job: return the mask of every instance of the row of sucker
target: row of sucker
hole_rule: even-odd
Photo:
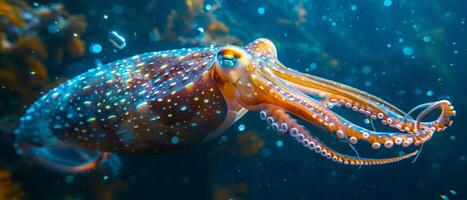
[[[381,159],[374,159],[354,157],[339,153],[326,146],[326,145],[319,141],[319,139],[311,135],[305,127],[301,125],[287,113],[281,109],[273,107],[267,107],[260,112],[260,118],[266,121],[267,123],[272,129],[280,134],[284,134],[288,133],[300,143],[305,147],[316,153],[320,154],[324,157],[340,164],[349,165],[379,165],[391,163],[395,162],[414,156],[419,151],[415,151],[405,155],[397,157]]]
[[[358,113],[364,114],[367,117],[372,120],[380,120],[382,124],[395,128],[402,132],[406,132],[411,134],[415,134],[417,130],[428,128],[433,131],[440,132],[445,130],[449,126],[451,126],[453,121],[450,118],[456,115],[456,112],[450,102],[446,100],[442,100],[437,102],[431,103],[429,107],[425,111],[429,109],[431,111],[437,108],[441,108],[441,113],[439,117],[435,120],[430,122],[423,122],[414,119],[410,116],[403,116],[399,115],[392,111],[388,108],[383,112],[376,112],[375,109],[370,106],[365,106],[357,103],[353,103],[349,100],[346,100],[334,98],[329,98],[329,103],[325,103],[328,107],[332,107],[333,105],[342,106],[346,108],[350,109]],[[417,124],[419,124],[418,129],[417,129]]]
[[[319,89],[307,88],[317,93],[321,98],[325,98],[325,100],[320,102],[320,104],[330,109],[335,105],[343,106],[366,116],[372,120],[380,120],[382,124],[395,128],[402,132],[406,132],[410,134],[415,134],[417,130],[423,130],[425,127],[430,129],[434,132],[439,132],[444,131],[447,127],[452,125],[452,121],[450,117],[455,116],[456,112],[450,102],[446,100],[439,101],[431,104],[432,111],[435,108],[441,108],[441,115],[436,120],[429,122],[423,122],[415,120],[393,106],[374,96],[340,84],[327,80],[323,80],[319,81],[314,79],[310,80],[310,75],[304,75],[291,72],[293,80],[310,81],[320,84],[324,87],[331,87],[338,91],[332,92],[327,92]],[[272,63],[270,66],[272,70],[278,72],[279,76],[283,70],[291,71],[276,60],[273,65]],[[358,98],[364,99],[366,103],[361,102],[345,96],[347,95],[353,96],[350,90],[358,92]],[[328,82],[333,82],[332,86],[330,86]],[[415,124],[421,124],[417,127]],[[347,87],[347,90],[342,89]]]
[[[420,131],[405,134],[398,132],[393,132],[389,133],[383,132],[371,131],[352,123],[313,100],[302,95],[297,91],[291,91],[292,88],[285,86],[274,74],[265,69],[263,74],[268,78],[268,88],[273,88],[279,93],[281,97],[306,107],[314,121],[318,122],[324,126],[331,133],[335,132],[337,137],[348,140],[351,144],[355,144],[360,140],[370,143],[373,149],[378,149],[382,147],[391,148],[395,145],[401,145],[404,147],[408,147],[413,144],[418,146],[431,139],[433,133],[446,124],[450,125],[453,122],[449,120],[449,116],[451,116],[455,113],[449,101],[440,101],[434,104],[430,107],[430,111],[436,108],[441,108],[441,114],[436,121],[440,122],[437,127],[427,126],[427,123],[420,123]],[[351,105],[347,104],[347,107],[355,107],[352,109],[365,113],[370,113],[369,117],[374,118],[381,119],[383,123],[388,124],[391,126],[397,127],[393,118],[384,118],[384,113],[379,113],[376,115],[372,115],[370,111],[362,110]]]

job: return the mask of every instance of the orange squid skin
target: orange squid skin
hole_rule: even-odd
[[[163,153],[179,149],[214,138],[221,134],[248,111],[259,112],[261,117],[277,132],[289,134],[310,150],[338,163],[356,165],[375,165],[395,162],[413,156],[416,152],[397,157],[374,159],[354,157],[336,152],[324,144],[293,118],[300,118],[313,125],[323,127],[329,132],[354,144],[361,140],[370,143],[373,148],[418,145],[425,143],[436,132],[442,131],[453,122],[449,119],[456,114],[449,101],[444,100],[430,104],[424,114],[438,108],[442,111],[437,120],[430,122],[422,122],[422,117],[415,119],[383,100],[353,88],[314,76],[300,73],[285,67],[277,60],[277,52],[273,43],[266,39],[257,39],[245,47],[229,46],[214,48],[186,49],[146,53],[111,63],[99,68],[93,69],[51,90],[30,107],[22,118],[20,127],[16,130],[17,144],[20,153],[30,155],[41,163],[65,171],[84,171],[98,166],[97,162],[105,162],[109,154],[116,152]],[[384,124],[395,128],[398,132],[384,133],[368,130],[354,124],[332,111],[332,105],[344,106],[362,114],[373,120],[379,120]],[[68,162],[85,159],[60,154],[59,148],[71,149],[79,154],[99,155],[85,162]],[[317,100],[310,97],[311,94],[319,94],[325,100]]]

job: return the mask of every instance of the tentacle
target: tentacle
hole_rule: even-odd
[[[348,86],[307,74],[300,73],[289,69],[283,66],[279,61],[275,60],[270,66],[271,70],[279,77],[300,90],[309,93],[309,92],[318,94],[322,97],[326,96],[327,101],[324,101],[324,105],[342,105],[352,110],[363,114],[369,117],[373,120],[379,119],[384,124],[394,127],[403,132],[415,133],[415,125],[418,121],[405,117],[408,115],[394,106],[372,95]],[[429,122],[419,122],[421,126],[427,127],[436,131],[442,131],[448,126],[452,124],[450,117],[456,114],[450,102],[446,100],[433,103],[436,107],[441,109],[441,114],[436,120]]]
[[[417,150],[408,154],[402,156],[382,159],[366,158],[355,157],[336,152],[326,145],[319,141],[319,139],[311,135],[307,129],[303,126],[298,124],[296,120],[294,119],[288,114],[282,110],[268,106],[264,110],[260,112],[261,119],[266,120],[268,124],[274,130],[280,133],[288,133],[304,146],[317,153],[325,157],[341,164],[360,165],[379,165],[391,163],[399,161],[413,156],[417,154]],[[289,129],[279,129],[276,127],[289,127]]]
[[[336,132],[337,137],[348,139],[350,143],[355,144],[360,140],[370,143],[374,149],[379,149],[383,144],[386,148],[390,148],[396,145],[403,145],[404,147],[408,147],[413,143],[417,146],[426,142],[433,136],[433,129],[429,128],[425,128],[420,132],[416,134],[391,133],[371,131],[352,123],[313,100],[300,92],[288,87],[266,69],[263,74],[270,81],[270,85],[274,85],[280,96],[289,100],[288,102],[298,104],[290,106],[282,105],[289,111],[303,118],[313,124],[327,128],[330,133]],[[385,120],[383,121],[390,124],[394,123],[390,120]],[[437,104],[437,106],[448,105],[444,103]],[[298,109],[295,107],[302,107],[302,109]],[[304,106],[306,110],[302,110]],[[268,88],[272,88],[269,85]],[[441,118],[442,120],[446,118]]]

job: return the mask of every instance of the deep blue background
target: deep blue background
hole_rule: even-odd
[[[406,111],[419,104],[440,99],[449,99],[454,105],[458,114],[454,119],[454,125],[442,134],[436,134],[432,140],[424,146],[423,152],[417,162],[406,161],[385,166],[359,168],[339,165],[310,152],[288,137],[277,136],[261,121],[256,113],[249,113],[225,133],[225,137],[178,152],[162,155],[122,155],[124,163],[120,176],[105,182],[99,173],[76,175],[71,183],[64,183],[68,174],[61,174],[35,167],[15,171],[15,180],[21,183],[30,199],[60,199],[67,193],[70,197],[98,198],[96,185],[115,185],[115,199],[211,199],[218,188],[231,188],[243,183],[248,191],[231,194],[246,199],[439,199],[442,193],[453,199],[462,199],[466,197],[467,138],[464,133],[467,96],[466,92],[467,40],[466,34],[467,4],[460,0],[437,1],[433,0],[394,0],[390,6],[384,6],[384,0],[348,1],[339,0],[239,1],[223,1],[205,1],[204,4],[220,6],[211,14],[229,28],[229,35],[238,38],[245,44],[259,37],[265,37],[275,41],[280,61],[291,68],[350,85],[380,97]],[[153,27],[164,27],[169,11],[181,9],[186,1],[128,1],[124,0],[102,1],[71,1],[61,1],[71,13],[85,14],[89,25],[84,36],[88,46],[92,43],[100,43],[104,48],[100,54],[88,53],[86,57],[74,63],[61,74],[71,77],[95,66],[96,59],[103,63],[144,52],[194,46],[175,40],[152,41],[148,34]],[[257,132],[266,145],[254,156],[245,156],[235,150],[235,137],[248,131]],[[117,51],[107,40],[107,33],[115,29],[127,39],[127,48]],[[195,38],[199,27],[206,29],[205,18],[195,19],[192,32],[184,30],[180,35],[189,38]],[[398,150],[379,150],[375,153],[367,150],[361,150],[374,156],[396,155]],[[304,21],[298,22],[297,7],[300,3],[307,12]],[[402,50],[407,47],[413,48],[413,55],[405,55]],[[247,130],[242,132],[237,130],[238,124],[244,124]],[[330,145],[336,148],[345,144],[333,141]],[[123,8],[123,13],[115,13],[115,5]],[[325,132],[314,130],[316,136],[325,136]],[[283,148],[276,145],[277,139],[284,142]],[[264,14],[258,14],[258,7],[264,7]],[[432,39],[427,42],[422,39],[427,36]],[[155,7],[147,10],[149,2]],[[457,191],[457,195],[452,195],[449,190]]]

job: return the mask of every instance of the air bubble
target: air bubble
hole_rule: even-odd
[[[392,5],[392,0],[385,0],[383,4],[385,7],[388,7]]]
[[[430,42],[431,41],[431,37],[429,36],[425,36],[424,38],[423,36],[423,41],[426,42]]]
[[[245,125],[241,124],[238,126],[238,130],[240,131],[244,131],[245,129]]]
[[[433,96],[434,92],[430,90],[426,92],[426,95],[429,96]]]
[[[174,135],[171,139],[171,143],[174,144],[178,144],[179,142],[179,137],[175,136]]]
[[[283,147],[284,144],[282,140],[278,140],[277,142],[276,140],[276,146],[279,147]]]
[[[89,49],[91,53],[98,54],[102,51],[102,46],[100,44],[96,43],[93,44],[92,43]]]
[[[414,53],[414,49],[411,47],[406,47],[404,48],[403,49],[403,54],[407,56],[409,56],[413,54]]]
[[[257,10],[258,14],[263,15],[265,12],[265,8],[263,7],[259,7]]]

